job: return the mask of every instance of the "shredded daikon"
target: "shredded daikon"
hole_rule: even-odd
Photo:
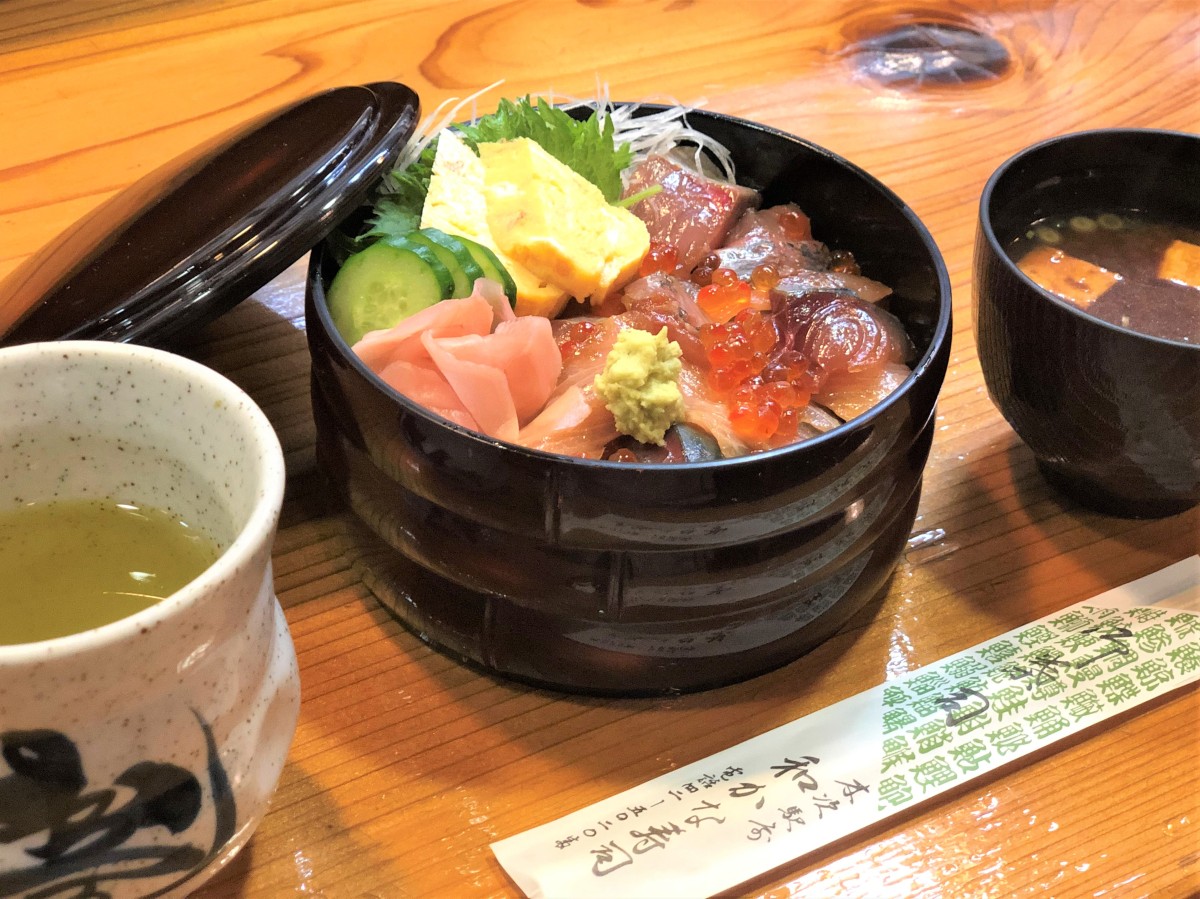
[[[471,120],[477,118],[474,103],[478,98],[502,85],[504,80],[499,80],[462,99],[451,97],[443,101],[427,116],[418,124],[413,136],[403,148],[394,167],[394,171],[403,171],[416,161],[429,143],[442,131],[458,120],[458,115],[465,106],[472,105]]]
[[[714,138],[690,126],[686,116],[690,110],[686,107],[675,105],[656,112],[640,115],[634,115],[640,107],[635,104],[613,108],[609,114],[615,125],[614,140],[630,143],[636,159],[642,159],[651,154],[667,155],[696,171],[711,176],[717,175],[730,183],[736,182],[736,172],[730,151]]]
[[[673,101],[663,103],[664,109],[647,113],[639,102],[617,106],[609,99],[607,85],[598,85],[597,98],[592,100],[572,98],[562,101],[563,109],[579,108],[596,109],[602,121],[609,117],[614,123],[614,143],[629,143],[636,163],[653,154],[669,156],[676,162],[700,173],[732,183],[736,183],[736,171],[730,151],[714,138],[690,126],[686,116],[698,106],[686,107]]]
[[[597,83],[596,99],[556,98],[553,91],[543,94],[550,103],[557,103],[567,110],[581,107],[598,112],[602,122],[610,118],[614,126],[614,143],[629,143],[636,163],[653,154],[669,156],[676,162],[708,176],[733,183],[737,180],[731,152],[718,141],[690,125],[686,116],[694,109],[672,102],[659,111],[647,112],[642,104],[635,103],[616,105],[609,98],[607,85]],[[465,106],[472,105],[470,122],[476,120],[474,105],[478,98],[500,86],[504,81],[498,81],[462,99],[448,98],[420,123],[413,137],[402,150],[394,170],[401,173],[417,160],[428,144],[455,121]]]

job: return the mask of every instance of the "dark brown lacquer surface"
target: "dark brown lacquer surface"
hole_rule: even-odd
[[[65,338],[167,344],[240,302],[304,254],[357,206],[391,163],[415,127],[419,111],[417,96],[403,84],[384,83],[327,90],[228,135],[162,168],[118,194],[16,270],[0,287],[0,306],[27,310],[0,342],[4,345]]]
[[[1178,513],[1200,502],[1200,346],[1148,336],[1109,324],[1040,289],[1017,269],[1003,249],[1035,219],[1071,210],[1138,209],[1164,221],[1193,222],[1200,220],[1200,137],[1172,132],[1114,129],[1058,137],[1018,154],[998,170],[983,192],[975,260],[975,292],[977,343],[986,384],[994,402],[1034,454],[1048,481],[1087,507],[1122,516],[1155,517]]]
[[[313,364],[312,393],[320,465],[355,518],[352,544],[364,578],[383,602],[419,635],[454,655],[505,675],[570,691],[631,695],[696,690],[740,680],[790,661],[828,637],[883,588],[911,531],[934,426],[933,410],[949,356],[950,314],[948,279],[933,240],[903,203],[871,177],[830,153],[782,133],[721,115],[698,113],[691,121],[732,149],[741,181],[763,189],[766,205],[793,200],[810,213],[819,236],[833,247],[853,250],[865,273],[896,288],[891,308],[903,320],[923,354],[907,384],[872,412],[809,443],[741,459],[696,464],[634,466],[569,459],[499,443],[451,425],[393,392],[356,360],[331,325],[324,297],[335,264],[327,250],[312,254],[306,312]]]

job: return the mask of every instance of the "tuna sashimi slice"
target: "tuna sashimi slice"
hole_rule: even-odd
[[[630,210],[646,224],[651,240],[671,245],[676,251],[678,269],[688,273],[708,254],[721,245],[730,230],[746,210],[758,204],[759,194],[752,189],[716,181],[691,171],[660,155],[652,154],[631,172],[624,194],[628,197],[659,184],[661,191],[633,205]]]

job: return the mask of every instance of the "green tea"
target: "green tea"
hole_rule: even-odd
[[[214,561],[219,553],[214,541],[174,516],[154,508],[105,500],[59,500],[28,504],[0,513],[0,645],[32,642],[72,634],[113,622],[150,606],[189,583]]]

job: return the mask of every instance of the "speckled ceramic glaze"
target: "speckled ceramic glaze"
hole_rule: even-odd
[[[1004,249],[1036,219],[1071,211],[1138,209],[1167,222],[1200,222],[1200,135],[1139,129],[1104,129],[1057,137],[1026,149],[1003,164],[990,179],[982,195],[974,262],[975,323],[981,364],[990,397],[1035,456],[1042,474],[1054,486],[1083,505],[1106,513],[1129,517],[1158,517],[1178,513],[1200,503],[1200,345],[1149,336],[1110,324],[1043,290],[1017,268]]]
[[[866,274],[894,288],[889,307],[902,320],[920,351],[912,375],[890,398],[851,422],[805,443],[742,458],[680,465],[634,465],[567,458],[498,442],[449,423],[393,391],[358,360],[332,326],[324,295],[336,266],[326,247],[312,254],[306,326],[313,360],[313,403],[321,465],[347,509],[357,561],[372,589],[413,631],[443,649],[495,672],[561,689],[610,694],[650,694],[707,688],[741,679],[789,662],[827,638],[881,590],[895,566],[913,523],[950,347],[950,288],[938,250],[917,217],[879,181],[825,149],[755,123],[698,111],[689,120],[732,150],[741,182],[763,190],[765,206],[794,200],[811,216],[815,237],[855,254]]]
[[[0,509],[39,499],[103,497],[151,505],[177,514],[207,532],[224,550],[219,559],[194,582],[145,611],[99,628],[61,638],[0,648],[0,895],[183,895],[211,875],[249,839],[278,781],[298,716],[299,684],[294,648],[273,591],[270,553],[282,499],[285,469],[278,441],[263,414],[241,390],[209,369],[188,360],[141,346],[96,342],[59,342],[0,349]]]

